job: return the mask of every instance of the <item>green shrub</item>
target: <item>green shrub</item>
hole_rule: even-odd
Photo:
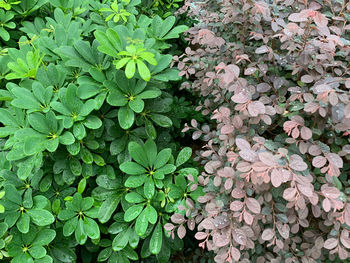
[[[175,212],[182,213],[178,207],[186,206],[190,199],[196,200],[202,193],[201,188],[194,192],[189,190],[195,182],[199,171],[186,162],[191,158],[192,150],[175,140],[185,119],[190,117],[192,109],[183,97],[176,97],[174,91],[179,79],[178,70],[170,67],[172,59],[170,39],[177,39],[188,27],[181,25],[175,27],[176,19],[171,15],[164,19],[157,15],[152,18],[139,13],[141,0],[105,1],[38,1],[25,0],[16,2],[0,1],[0,39],[0,89],[0,124],[1,149],[0,168],[1,203],[0,226],[0,257],[17,262],[128,262],[150,257],[160,262],[168,262],[172,251],[183,249],[183,242],[178,238],[173,239],[164,227]],[[192,182],[186,179],[191,174]]]

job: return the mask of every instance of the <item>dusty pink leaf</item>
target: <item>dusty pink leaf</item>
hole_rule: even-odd
[[[251,147],[248,141],[244,139],[240,138],[236,138],[235,142],[236,142],[237,147],[241,148],[239,149],[242,150],[250,150],[251,148]]]
[[[181,224],[185,222],[185,219],[183,215],[179,214],[175,214],[171,216],[171,221],[176,224]]]
[[[231,254],[232,258],[236,261],[240,261],[239,260],[241,256],[241,253],[240,252],[237,248],[233,247],[231,247]]]
[[[325,198],[322,203],[323,210],[326,212],[329,212],[331,208],[331,204],[329,199],[327,198]]]
[[[350,104],[347,104],[344,109],[344,112],[345,118],[350,118]]]
[[[184,238],[186,234],[186,230],[184,226],[182,225],[180,225],[177,231],[177,234],[180,239],[183,239]]]
[[[262,237],[263,240],[268,241],[272,239],[275,235],[275,232],[272,230],[274,229],[268,228],[264,230],[261,237]]]
[[[242,245],[246,245],[247,241],[247,238],[245,232],[240,229],[236,228],[232,230],[232,236],[235,241],[239,244]]]
[[[224,125],[221,129],[221,133],[224,134],[229,134],[233,132],[234,131],[234,127],[232,125],[228,124]]]
[[[288,20],[292,22],[303,22],[307,21],[307,18],[301,16],[300,13],[291,13],[293,14],[289,15]]]
[[[255,50],[255,53],[258,54],[262,54],[267,53],[269,49],[268,48],[266,45],[264,45],[260,47]]]
[[[290,156],[289,165],[291,168],[297,171],[302,171],[306,170],[308,166],[307,165],[299,155],[294,154]]]
[[[344,246],[345,247],[349,249],[350,249],[350,239],[349,237],[341,236],[340,238],[341,242]]]
[[[337,199],[340,195],[340,191],[335,187],[327,186],[328,185],[323,185],[321,188],[322,193],[325,197],[333,199]]]
[[[271,173],[271,182],[274,187],[278,187],[282,184],[283,178],[283,174],[279,171],[281,170],[275,169],[273,169]]]
[[[245,211],[244,210],[243,216],[244,220],[248,225],[252,225],[254,218],[249,212]]]
[[[237,201],[233,201],[230,205],[230,209],[233,211],[238,211],[242,209],[243,207],[243,202],[236,200]]]
[[[338,244],[338,239],[334,238],[330,238],[326,240],[324,244],[324,248],[328,249],[330,250],[335,248]]]
[[[259,202],[254,198],[247,198],[246,203],[246,204],[250,211],[256,214],[259,214],[261,211],[261,207]]]
[[[295,188],[288,188],[284,190],[283,194],[283,198],[288,201],[290,201],[294,200],[295,196],[297,192]]]
[[[251,170],[252,168],[250,163],[246,162],[239,162],[236,167],[238,171],[243,172],[247,172]]]
[[[314,81],[314,78],[312,76],[308,75],[304,75],[301,77],[301,81],[305,83],[310,83]]]
[[[304,125],[301,129],[301,138],[305,140],[308,140],[312,138],[312,130],[309,128],[305,126]]]
[[[297,184],[297,186],[300,192],[304,195],[308,197],[312,197],[313,193],[312,185],[308,184],[305,185],[301,184]]]
[[[198,232],[195,234],[195,238],[198,240],[202,240],[206,238],[208,236],[207,233],[202,232]]]
[[[245,195],[245,191],[242,191],[244,190],[237,188],[235,188],[233,189],[231,194],[233,198],[238,198],[236,199],[243,198]]]
[[[174,229],[176,227],[174,225],[170,223],[166,223],[164,226],[164,229],[168,231],[170,231]]]
[[[312,165],[316,168],[320,168],[324,166],[327,162],[327,159],[325,157],[321,156],[317,156],[315,157],[314,157],[312,161]]]
[[[257,91],[261,93],[266,92],[268,92],[271,88],[271,86],[267,83],[261,83],[257,85]]]
[[[332,90],[331,86],[330,86],[326,84],[321,84],[314,87],[314,91],[317,95],[318,94],[330,91],[331,90]]]
[[[204,219],[201,223],[201,227],[202,225],[204,229],[212,230],[215,229],[215,226],[212,220],[213,219],[208,218]]]
[[[250,115],[254,117],[258,116],[260,114],[264,114],[265,112],[265,106],[262,102],[258,101],[254,101],[250,103],[249,103],[247,108]]]
[[[341,157],[337,154],[333,153],[328,153],[327,152],[326,157],[330,163],[334,165],[338,168],[342,168],[343,166],[343,161]]]
[[[260,160],[265,164],[269,166],[274,166],[278,164],[275,162],[273,154],[269,152],[259,152],[258,155]]]
[[[233,102],[238,103],[247,103],[250,99],[248,95],[241,92],[239,93],[238,93],[232,96],[231,99]]]

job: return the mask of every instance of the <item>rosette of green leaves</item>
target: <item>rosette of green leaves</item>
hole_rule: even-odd
[[[128,187],[136,188],[143,185],[144,193],[147,199],[151,199],[155,193],[155,188],[162,188],[163,186],[162,180],[163,180],[166,174],[170,174],[176,170],[176,166],[172,164],[168,163],[172,156],[170,148],[163,149],[158,154],[156,145],[153,140],[149,139],[143,146],[135,142],[130,142],[128,146],[129,153],[134,161],[122,163],[119,167],[126,174],[130,175],[125,182],[125,186]]]
[[[30,78],[35,79],[36,74],[38,69],[42,63],[44,56],[39,49],[36,49],[32,46],[28,44],[32,43],[24,36],[22,36],[19,41],[21,44],[20,49],[10,48],[8,49],[8,53],[12,60],[7,65],[11,72],[5,76],[6,80],[19,79]]]
[[[147,82],[140,80],[136,81],[135,79],[127,80],[118,74],[119,80],[118,82],[114,82],[108,81],[108,86],[111,91],[107,98],[108,103],[113,106],[117,106],[121,107],[118,111],[118,121],[120,126],[124,129],[129,129],[133,125],[135,118],[135,113],[140,113],[143,111],[145,104],[144,100],[147,99],[157,98],[161,95],[161,91],[156,88],[147,87]]]
[[[94,199],[91,197],[85,197],[84,199],[80,193],[75,193],[71,201],[65,201],[66,209],[59,211],[58,218],[63,221],[65,221],[63,229],[63,234],[67,237],[75,233],[75,237],[78,243],[82,245],[87,241],[87,236],[94,240],[99,239],[100,235],[100,230],[98,225],[94,219],[98,217],[98,207],[94,207]]]
[[[10,228],[16,224],[17,229],[22,233],[28,233],[31,224],[31,222],[38,226],[44,226],[52,224],[55,220],[54,216],[51,213],[47,208],[50,207],[50,202],[45,196],[39,195],[32,197],[31,192],[27,192],[30,194],[24,194],[22,197],[18,190],[12,185],[5,185],[5,197],[1,201],[2,205],[5,207],[6,213],[4,217],[4,221],[8,226]]]
[[[54,100],[54,96],[53,87],[49,86],[45,88],[41,83],[37,81],[33,81],[29,91],[29,88],[19,86],[11,82],[6,85],[6,88],[12,93],[14,97],[11,102],[11,105],[18,108],[28,110],[28,113],[35,112],[40,112],[47,113],[50,109],[50,103]]]
[[[136,124],[140,126],[145,126],[146,134],[147,132],[148,137],[154,140],[157,138],[157,129],[155,128],[155,124],[161,128],[170,128],[173,124],[172,120],[168,116],[164,115],[171,110],[171,106],[173,102],[172,98],[164,98],[158,98],[147,103],[144,108],[142,112],[137,116],[136,120]]]
[[[17,146],[21,146],[22,150],[21,155],[18,156],[18,149],[14,146],[7,156],[8,160],[18,157],[24,157],[33,155],[46,150],[50,152],[54,152],[58,147],[59,143],[66,145],[72,144],[75,140],[73,136],[69,131],[65,131],[61,121],[58,121],[55,115],[52,111],[47,112],[49,113],[43,114],[38,112],[32,113],[28,115],[27,119],[31,127],[23,128],[15,132],[14,138],[17,142]]]
[[[39,229],[33,226],[32,225],[27,233],[21,233],[15,228],[11,229],[11,234],[13,237],[12,241],[6,246],[9,254],[13,259],[11,262],[16,263],[49,263],[54,262],[50,256],[46,255],[47,251],[44,247],[50,244],[56,235],[55,230],[45,228],[43,229]]]
[[[86,135],[86,131],[85,127],[92,129],[99,129],[102,125],[102,121],[96,116],[90,114],[94,109],[96,105],[94,100],[92,99],[83,102],[78,98],[77,93],[77,85],[71,84],[66,88],[60,89],[59,96],[59,101],[53,102],[51,104],[52,108],[61,114],[56,117],[63,120],[63,128],[69,128],[73,127],[73,131],[74,137],[78,140],[83,139]]]

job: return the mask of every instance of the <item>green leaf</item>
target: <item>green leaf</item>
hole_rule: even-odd
[[[131,157],[138,163],[143,165],[144,166],[148,166],[148,159],[146,153],[141,145],[133,141],[128,144],[128,150]]]
[[[192,149],[190,147],[186,147],[182,149],[179,153],[176,160],[176,166],[178,167],[185,163],[191,158],[192,154]]]
[[[164,115],[153,113],[150,117],[156,124],[162,127],[167,128],[171,127],[173,124],[170,118]]]
[[[24,213],[20,215],[20,217],[16,224],[17,227],[20,232],[24,233],[28,233],[29,229],[30,218],[28,214]]]
[[[142,236],[145,234],[148,226],[148,221],[146,213],[146,210],[143,210],[137,219],[135,225],[135,233],[136,231],[137,235]]]
[[[135,188],[141,186],[143,183],[144,185],[145,180],[147,177],[146,173],[141,175],[135,175],[129,176],[125,182],[125,186],[127,187],[131,187]]]
[[[85,122],[83,122],[86,127],[90,129],[97,129],[101,127],[102,126],[102,122],[101,119],[96,116],[91,116],[91,115],[87,117],[84,121]]]
[[[59,137],[59,142],[64,145],[70,145],[74,143],[75,141],[75,139],[72,133],[67,131],[65,132],[61,135]]]
[[[126,64],[125,73],[126,77],[129,79],[130,79],[134,76],[135,72],[135,61],[133,60],[128,60],[130,61]]]
[[[118,114],[118,120],[121,127],[122,128],[126,130],[130,128],[133,125],[135,117],[134,112],[128,107],[123,107],[119,109]]]
[[[43,246],[35,245],[31,247],[30,246],[29,252],[32,257],[36,259],[39,259],[45,256],[46,254],[46,250]]]
[[[147,155],[149,165],[152,166],[154,165],[157,155],[157,147],[156,143],[153,140],[149,139],[145,142],[144,149]]]
[[[125,213],[124,216],[124,220],[127,222],[129,222],[135,219],[141,212],[143,210],[144,204],[138,204],[140,205],[135,205],[128,208]]]
[[[166,165],[157,170],[157,171],[162,173],[165,174],[169,174],[175,171],[176,170],[176,166],[171,164],[166,164]]]
[[[133,175],[137,175],[142,174],[146,172],[146,169],[137,163],[133,162],[124,162],[126,163],[122,163],[119,167],[120,170],[127,174]]]
[[[69,236],[73,233],[77,226],[78,222],[78,217],[74,217],[72,218],[65,223],[63,227],[63,235],[65,236]]]
[[[101,223],[105,223],[108,222],[111,217],[116,209],[121,199],[121,195],[113,195],[109,197],[104,201],[99,209],[99,213],[98,217]]]
[[[38,225],[39,226],[44,226],[52,224],[55,220],[54,216],[48,211],[43,209],[38,209],[32,209],[27,212],[31,218],[34,224]]]
[[[84,223],[84,230],[87,235],[92,239],[98,239],[100,236],[100,230],[98,225],[93,219],[86,217],[85,216]]]
[[[108,95],[107,100],[108,103],[113,106],[120,106],[118,107],[125,106],[128,102],[127,97],[123,93],[116,89],[117,90],[114,90]]]
[[[146,81],[149,81],[151,77],[150,71],[144,62],[138,59],[136,62],[137,62],[137,65],[138,71],[142,79]]]
[[[146,213],[146,217],[149,222],[149,223],[154,224],[156,223],[158,218],[158,214],[156,210],[152,205],[148,204],[146,208],[145,209]]]
[[[137,113],[141,113],[143,111],[144,107],[144,101],[137,96],[136,99],[129,101],[129,106],[133,111]]]
[[[18,205],[21,205],[22,203],[22,198],[21,196],[15,187],[11,184],[8,184],[4,186],[5,191],[5,195],[6,199]]]
[[[94,32],[95,37],[98,41],[100,43],[100,47],[99,45],[98,50],[110,56],[114,57],[118,57],[118,52],[115,48],[113,44],[112,44],[107,36],[107,34],[101,31],[98,30]],[[111,31],[110,34],[108,35],[111,35]]]
[[[86,148],[81,148],[80,155],[81,159],[86,163],[88,164],[92,164],[93,160],[93,157],[90,151]]]
[[[161,95],[161,91],[157,89],[153,89],[155,90],[147,90],[139,94],[138,97],[142,99],[150,99],[159,97]]]
[[[78,190],[77,188],[78,193],[82,194],[84,191],[86,187],[86,178],[82,178],[79,183],[78,186]]]
[[[150,122],[147,118],[145,121],[145,126],[146,132],[150,139],[155,140],[157,136],[156,130],[154,126],[151,121]]]
[[[49,243],[53,241],[56,236],[56,231],[52,229],[41,229],[38,233],[34,241],[33,240],[33,245],[37,245],[44,246],[49,244]]]
[[[159,254],[160,251],[162,246],[162,235],[163,237],[162,226],[160,222],[156,225],[156,226],[151,237],[150,242],[149,248],[151,253],[154,254]]]
[[[61,210],[58,215],[58,218],[61,220],[65,221],[70,219],[77,215],[77,213],[72,210],[68,209],[64,209],[66,210]]]
[[[81,245],[85,244],[85,243],[87,239],[87,235],[84,228],[84,221],[81,219],[79,219],[77,225],[76,229],[75,230],[75,237],[79,244]]]
[[[128,230],[120,232],[114,239],[112,243],[112,247],[114,251],[119,251],[123,249],[128,243],[129,239],[130,229],[128,229]]]
[[[158,154],[154,163],[154,168],[157,169],[158,169],[164,166],[169,160],[171,156],[171,150],[170,148],[166,148],[166,149],[161,150]]]
[[[131,192],[125,195],[125,197],[126,201],[130,203],[140,203],[146,200],[145,199],[143,196],[136,192]]]
[[[147,199],[152,199],[153,196],[155,191],[155,186],[152,178],[151,177],[147,177],[144,184],[144,193]]]

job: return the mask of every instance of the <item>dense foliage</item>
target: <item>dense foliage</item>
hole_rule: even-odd
[[[215,262],[325,262],[333,259],[344,260],[350,257],[350,187],[348,178],[350,153],[350,66],[350,3],[343,0],[325,0],[251,1],[247,0],[197,1],[188,0],[179,12],[187,11],[200,22],[188,31],[189,46],[183,55],[174,57],[181,74],[190,80],[182,85],[200,98],[197,109],[212,120],[206,124],[193,120],[183,131],[193,130],[193,139],[202,139],[204,148],[197,152],[197,158],[206,170],[197,178],[206,195],[197,199],[202,208],[193,209],[184,216],[179,214],[172,216],[173,223],[165,226],[176,234],[185,223],[192,226],[196,222],[198,231],[195,237],[202,242],[199,246],[215,252]]]
[[[172,252],[183,248],[183,241],[172,237],[163,227],[175,212],[181,212],[177,206],[194,205],[194,201],[202,194],[201,187],[192,192],[199,171],[187,162],[192,156],[191,148],[182,146],[178,139],[184,137],[180,133],[183,123],[192,113],[192,105],[178,94],[179,70],[169,67],[175,51],[171,41],[178,38],[188,27],[178,23],[175,17],[170,14],[180,1],[157,2],[147,3],[153,7],[147,10],[141,0],[103,1],[85,0],[69,1],[23,0],[19,1],[0,1],[0,124],[1,149],[0,158],[1,213],[0,218],[0,258],[14,263],[79,262],[126,262],[144,260],[151,262],[168,262]],[[190,173],[192,181],[186,180]]]

